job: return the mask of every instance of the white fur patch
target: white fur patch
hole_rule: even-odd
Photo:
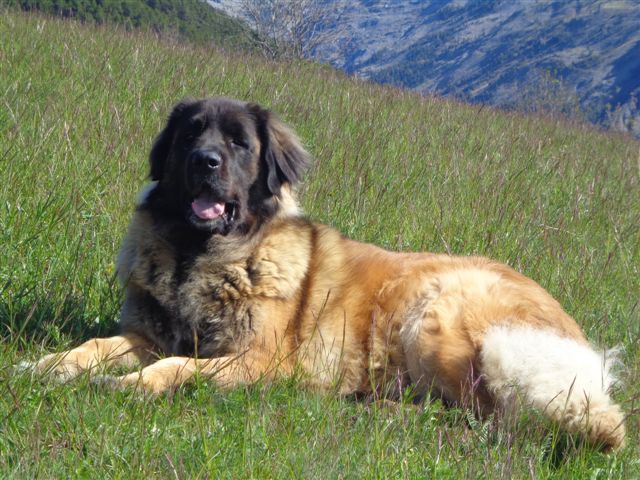
[[[145,185],[142,189],[138,195],[136,202],[136,206],[140,206],[144,204],[147,200],[151,192],[155,189],[158,184],[158,181],[153,181]]]
[[[302,211],[299,205],[294,193],[288,185],[283,185],[281,189],[279,201],[280,206],[280,210],[278,215],[284,218],[289,217],[294,217],[302,215]]]
[[[553,332],[527,327],[498,326],[490,329],[484,337],[481,353],[482,372],[489,388],[502,401],[509,400],[517,387],[535,407],[551,412],[562,409],[577,414],[583,413],[589,404],[590,408],[610,405],[608,391],[616,380],[611,371],[616,362],[615,351],[597,352],[587,345],[560,336]]]

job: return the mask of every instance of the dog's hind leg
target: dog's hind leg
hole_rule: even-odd
[[[586,344],[562,337],[553,332],[530,327],[505,325],[491,327],[483,338],[480,355],[481,373],[485,384],[497,401],[507,407],[520,395],[524,401],[556,421],[566,430],[584,435],[588,441],[606,450],[618,448],[623,444],[625,433],[623,412],[611,399],[608,392],[615,379],[610,371],[615,362],[614,355],[596,351]]]
[[[444,308],[440,308],[440,300],[430,301],[428,305],[419,305],[408,313],[404,326],[399,330],[409,375],[418,395],[429,394],[443,399],[446,404],[466,407],[481,415],[490,413],[494,407],[493,398],[486,389],[478,363],[478,351],[475,344],[462,328],[453,328],[449,325],[460,323]]]
[[[86,371],[91,370],[99,365],[107,367],[114,366],[120,366],[131,367],[141,363],[149,363],[154,356],[153,351],[153,346],[149,341],[138,335],[129,333],[123,335],[106,338],[100,338],[92,339],[75,348],[64,352],[50,354],[34,362],[22,362],[16,366],[17,370],[30,370],[40,374],[46,375],[60,381],[67,381]]]

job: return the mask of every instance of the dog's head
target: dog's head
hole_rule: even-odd
[[[156,139],[150,154],[150,177],[159,184],[150,195],[150,201],[161,206],[163,212],[173,215],[190,227],[202,232],[225,235],[233,231],[246,232],[255,225],[276,213],[282,191],[299,181],[311,159],[293,132],[269,111],[257,105],[224,98],[209,98],[199,100],[187,99],[175,105],[163,130]]]

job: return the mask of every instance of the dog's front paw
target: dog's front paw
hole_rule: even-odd
[[[19,375],[20,374],[33,372],[35,370],[35,366],[38,362],[26,361],[22,361],[12,367],[12,372]]]
[[[122,390],[126,388],[126,385],[121,382],[117,376],[105,374],[93,375],[90,380],[91,384],[102,387],[112,390]]]
[[[143,371],[120,376],[108,375],[95,375],[91,377],[91,383],[95,385],[117,391],[130,390],[134,390],[137,392],[154,396],[159,395],[171,389],[172,385],[168,385],[151,374],[145,374]]]
[[[63,354],[49,354],[36,361],[21,361],[13,367],[13,371],[17,374],[31,373],[44,379],[48,379],[62,383],[70,380],[78,376],[82,372],[77,363]]]

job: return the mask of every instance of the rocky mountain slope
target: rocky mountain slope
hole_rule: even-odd
[[[632,0],[555,0],[551,1],[475,0],[355,0],[349,2],[339,21],[322,28],[334,30],[334,36],[315,50],[314,57],[345,71],[382,83],[390,83],[423,92],[430,92],[508,108],[544,108],[571,114],[578,110],[590,120],[640,135],[640,112],[636,100],[640,93],[640,2]],[[238,0],[214,0],[209,3],[241,16]],[[336,1],[327,0],[325,8],[332,8]]]

